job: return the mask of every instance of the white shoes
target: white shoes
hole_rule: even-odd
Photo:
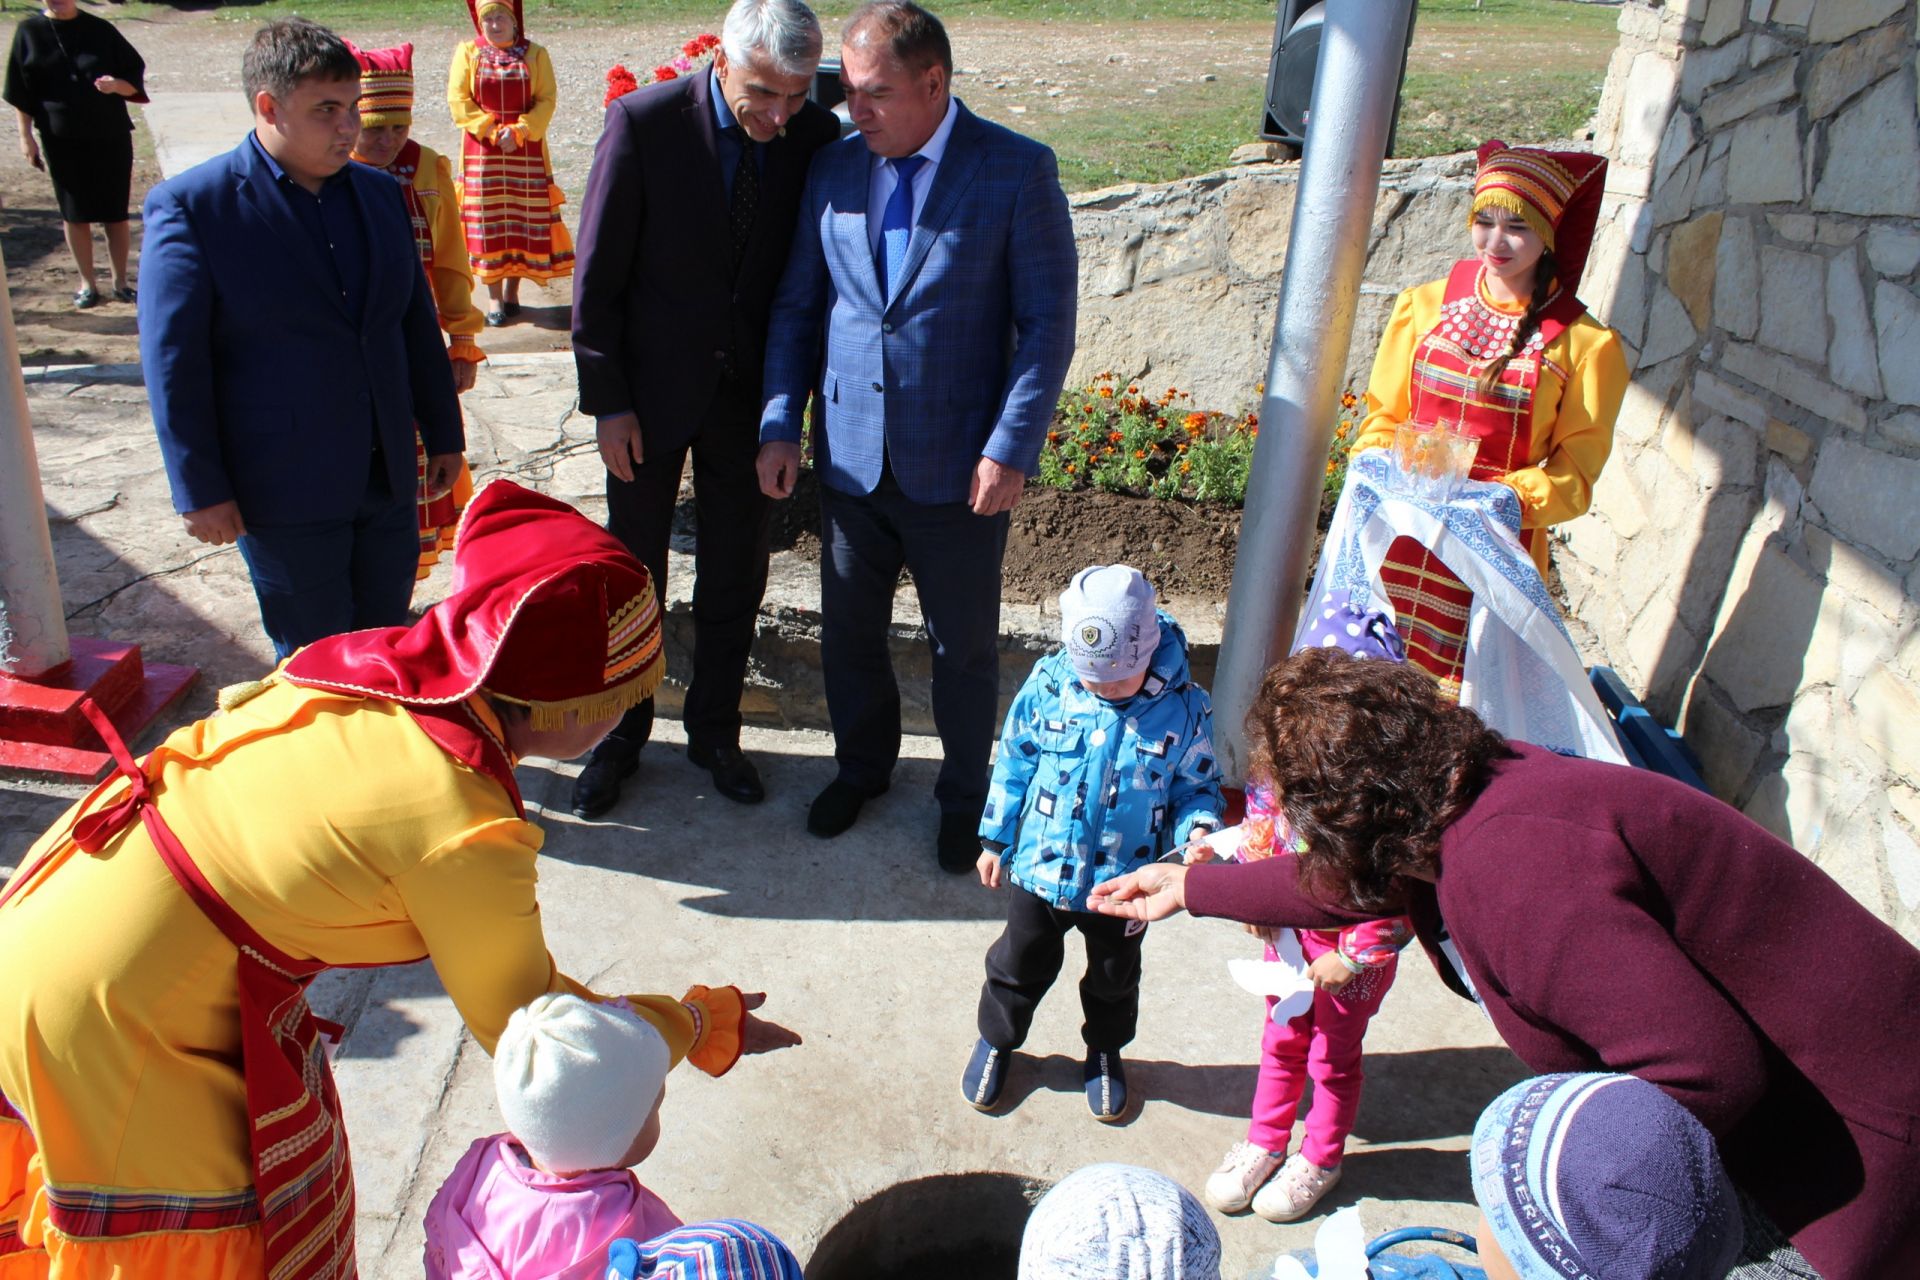
[[[1251,1208],[1261,1218],[1274,1223],[1294,1221],[1306,1215],[1340,1179],[1342,1167],[1321,1168],[1297,1153],[1287,1159],[1281,1170],[1254,1193],[1251,1200]],[[1211,1179],[1207,1190],[1213,1189]]]
[[[1223,1214],[1238,1213],[1248,1208],[1257,1192],[1282,1166],[1285,1160],[1285,1152],[1270,1152],[1251,1142],[1241,1141],[1229,1150],[1218,1169],[1208,1179],[1204,1188],[1204,1199],[1209,1207]]]

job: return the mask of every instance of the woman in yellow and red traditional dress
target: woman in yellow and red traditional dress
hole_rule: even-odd
[[[473,279],[466,251],[457,189],[448,159],[410,137],[414,99],[413,45],[405,43],[393,48],[366,50],[350,45],[361,66],[361,133],[352,155],[355,160],[390,173],[400,185],[423,266],[435,299],[441,326],[447,335],[456,391],[463,394],[473,387],[478,363],[486,358],[475,339],[483,327],[482,315],[472,301]],[[443,551],[450,549],[459,514],[472,496],[471,472],[463,458],[450,492],[430,493],[427,488],[427,453],[417,434],[417,456],[420,490],[417,500],[421,555],[416,577],[424,579]]]
[[[1400,294],[1380,344],[1367,393],[1367,411],[1352,448],[1392,447],[1395,427],[1404,422],[1458,428],[1480,440],[1471,478],[1506,483],[1520,498],[1523,542],[1544,577],[1549,563],[1545,528],[1583,514],[1611,447],[1614,423],[1630,377],[1619,336],[1591,316],[1575,293],[1592,243],[1607,162],[1601,156],[1513,147],[1494,140],[1480,147],[1469,225],[1475,257],[1458,263],[1448,277]],[[1389,547],[1380,573],[1411,661],[1434,675],[1449,696],[1459,698],[1472,596],[1456,574],[1414,538],[1401,535]]]
[[[550,58],[544,48],[527,40],[520,0],[466,0],[478,37],[457,47],[449,71],[448,100],[455,124],[462,130],[462,212],[468,252],[476,276],[486,284],[490,302],[486,323],[498,326],[519,311],[519,286],[523,278],[544,282],[573,274],[574,249],[558,212],[564,198],[553,177],[544,138],[556,106],[557,86]]]
[[[512,1011],[549,990],[600,999],[560,972],[547,948],[534,888],[541,831],[526,819],[512,770],[524,754],[563,758],[588,750],[662,675],[659,611],[646,570],[609,535],[564,504],[497,481],[472,500],[454,548],[454,592],[413,625],[332,636],[303,649],[262,681],[223,692],[221,713],[177,731],[137,766],[99,717],[121,769],[34,844],[0,900],[0,1127],[0,1277],[63,1280],[339,1280],[354,1273],[353,1186],[337,1095],[303,988],[323,968],[431,961],[474,1037],[489,1053]],[[748,1012],[762,997],[696,986],[684,997],[628,996],[680,1056],[717,1075],[741,1055],[798,1041]]]

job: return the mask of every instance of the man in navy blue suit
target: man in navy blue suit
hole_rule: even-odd
[[[873,0],[850,18],[842,42],[842,79],[858,136],[821,150],[812,166],[789,264],[774,303],[758,461],[761,488],[772,497],[789,496],[800,462],[801,417],[810,391],[816,392],[813,441],[822,487],[823,673],[836,744],[837,778],[812,802],[808,830],[829,837],[853,824],[865,800],[887,790],[900,746],[899,694],[886,644],[894,590],[902,566],[912,573],[933,653],[932,703],[945,758],[934,791],[941,812],[937,848],[940,866],[955,874],[973,869],[997,718],[999,592],[1008,517],[1034,467],[1073,354],[1078,264],[1070,216],[1050,149],[975,116],[950,94],[951,50],[939,19],[908,0]]]
[[[348,46],[330,31],[302,19],[286,19],[259,30],[244,57],[243,85],[255,112],[255,128],[236,148],[154,188],[145,202],[139,321],[143,371],[174,502],[190,534],[215,546],[237,542],[251,574],[265,629],[280,658],[327,634],[405,622],[418,559],[416,422],[429,454],[427,488],[435,492],[451,486],[464,442],[452,375],[402,195],[389,175],[348,160],[359,131],[359,66]]]

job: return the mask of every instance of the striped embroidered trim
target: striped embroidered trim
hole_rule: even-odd
[[[257,1199],[252,1186],[227,1191],[193,1192],[47,1185],[48,1222],[70,1240],[107,1240],[160,1232],[215,1231],[255,1225],[261,1219]]]

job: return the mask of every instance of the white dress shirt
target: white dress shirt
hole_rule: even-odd
[[[927,161],[914,176],[911,226],[917,224],[954,127],[959,107],[958,100],[950,97],[946,113],[941,123],[926,143],[915,154]],[[871,250],[877,255],[881,241],[885,209],[897,185],[897,173],[888,159],[875,155],[871,160],[867,229]]]

